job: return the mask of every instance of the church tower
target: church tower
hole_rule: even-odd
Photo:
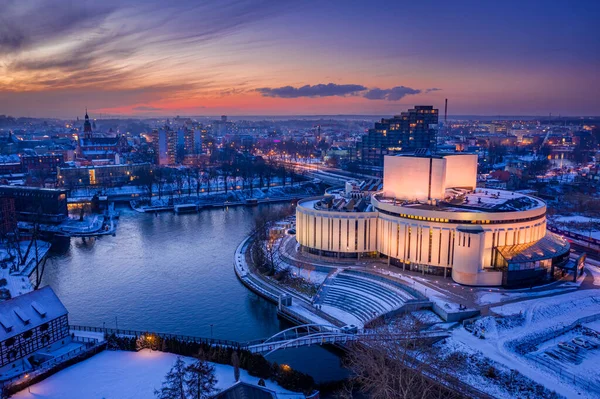
[[[86,110],[84,125],[84,137],[87,139],[92,138],[92,128],[87,111],[87,107]]]

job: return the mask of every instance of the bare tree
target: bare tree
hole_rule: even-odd
[[[446,384],[440,383],[439,371],[430,366],[434,359],[431,344],[416,337],[420,327],[418,322],[407,320],[400,326],[394,326],[395,330],[383,327],[378,328],[378,338],[352,344],[345,360],[348,368],[353,372],[352,382],[371,397],[385,399],[451,399],[464,397]],[[398,334],[402,334],[410,338],[398,339]]]
[[[156,177],[152,169],[144,169],[139,173],[138,179],[139,185],[143,188],[146,198],[147,196],[148,203],[150,203],[152,198],[154,186],[156,182]]]

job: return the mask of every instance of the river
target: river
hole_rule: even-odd
[[[138,213],[126,207],[120,207],[121,216],[116,236],[106,236],[84,242],[81,238],[71,239],[69,247],[51,253],[44,276],[44,284],[52,287],[68,309],[71,324],[113,327],[190,335],[243,341],[267,337],[290,326],[277,318],[275,306],[247,290],[237,279],[233,270],[233,260],[235,249],[251,229],[255,217],[261,212],[279,210],[288,205],[277,204],[202,211],[196,214],[177,215],[169,212],[156,215]],[[346,375],[336,355],[320,347],[287,349],[269,356],[269,360],[285,363],[310,374],[318,381],[341,379]]]

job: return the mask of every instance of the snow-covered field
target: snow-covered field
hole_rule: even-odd
[[[574,215],[570,216],[555,216],[550,219],[561,229],[568,230],[586,237],[589,237],[595,239],[600,239],[600,218],[593,218],[581,215]]]
[[[581,318],[600,314],[600,290],[593,289],[577,291],[550,297],[532,299],[498,306],[491,309],[494,313],[504,317],[484,317],[475,323],[475,330],[485,338],[480,338],[462,328],[456,329],[446,343],[448,351],[471,353],[477,361],[487,358],[507,369],[515,369],[530,379],[568,398],[600,398],[600,391],[596,388],[595,381],[600,381],[600,370],[589,366],[600,359],[589,360],[597,356],[596,352],[589,352],[588,359],[578,364],[566,363],[557,370],[563,373],[562,377],[538,361],[533,355],[556,336],[556,340],[569,339],[567,331],[571,325]],[[572,373],[579,375],[575,384],[566,377],[564,371],[568,369]],[[511,397],[508,393],[506,395],[494,394],[500,397]],[[593,389],[584,388],[588,382]]]
[[[511,292],[507,290],[495,292],[481,292],[477,294],[477,301],[480,305],[491,304],[526,298],[532,298],[540,296],[546,296],[561,293],[567,293],[576,290],[576,287],[567,287],[565,288],[560,288],[534,292]]]
[[[32,399],[36,398],[55,399],[149,399],[154,398],[154,390],[160,388],[164,377],[174,363],[177,356],[172,354],[146,350],[138,352],[112,351],[104,351],[82,362],[63,370],[39,383],[30,387],[30,392],[23,390],[12,397],[16,399]],[[234,384],[234,375],[232,366],[214,364],[218,381],[217,388],[222,390]],[[294,399],[304,398],[304,395],[287,391],[271,381],[266,381],[267,388],[283,394],[285,398]],[[244,370],[240,370],[242,381],[256,384],[259,379],[251,376]],[[183,358],[188,362],[192,362],[193,358]]]

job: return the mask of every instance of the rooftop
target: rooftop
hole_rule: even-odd
[[[534,243],[521,244],[506,246],[499,246],[497,249],[504,259],[509,263],[519,263],[532,262],[556,257],[565,253],[568,252],[570,247],[568,242],[555,234],[548,232],[542,239]]]
[[[502,190],[483,189],[479,188],[473,191],[456,188],[446,190],[444,201],[405,201],[382,196],[376,193],[376,197],[379,202],[392,204],[401,207],[407,207],[428,210],[435,210],[449,212],[506,212],[523,211],[533,209],[544,206],[544,202],[534,197],[514,192]]]
[[[0,303],[0,342],[4,341],[47,322],[67,314],[67,310],[50,287],[45,287]]]

